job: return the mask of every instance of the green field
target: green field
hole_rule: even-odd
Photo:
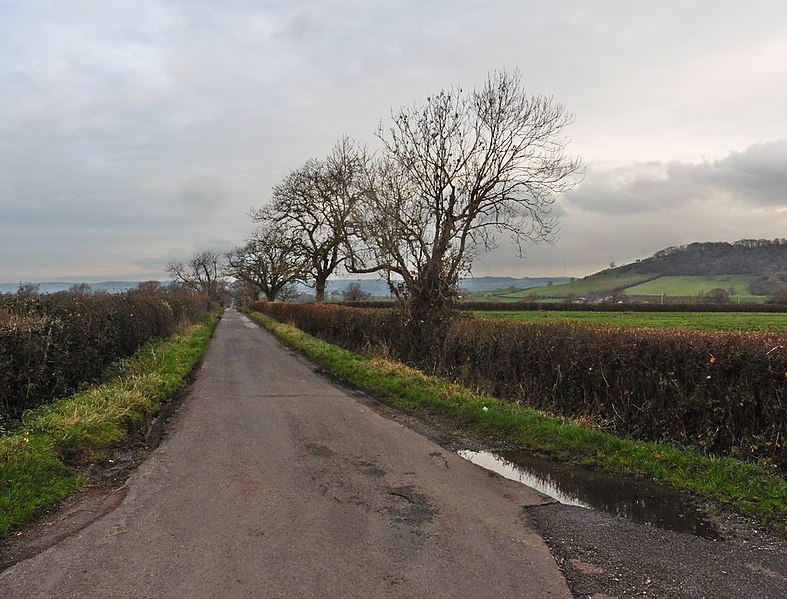
[[[582,297],[593,294],[607,294],[639,284],[653,277],[654,275],[630,273],[621,273],[613,271],[601,271],[603,272],[569,283],[535,288],[502,294],[496,297],[502,300],[520,300],[526,298],[558,297],[562,298],[575,297]]]
[[[606,296],[616,294],[629,297],[643,297],[698,298],[714,289],[721,288],[731,293],[731,301],[739,303],[760,303],[766,300],[765,296],[750,295],[751,275],[681,276],[661,276],[650,274],[627,273],[614,270],[607,270],[570,283],[534,288],[512,292],[503,292],[492,297],[495,301],[505,302],[521,301],[529,299],[540,300],[547,298],[564,299]]]
[[[670,296],[694,297],[717,288],[733,291],[732,297],[745,296],[750,296],[749,290],[752,277],[747,275],[719,275],[715,276],[665,276],[630,287],[625,290],[624,294],[630,296],[659,296],[663,295]]]
[[[606,312],[572,311],[476,311],[472,313],[477,318],[541,323],[558,322],[568,322],[637,327],[662,328],[676,327],[700,330],[731,331],[787,331],[787,313],[765,313],[731,312],[720,313],[706,312]]]

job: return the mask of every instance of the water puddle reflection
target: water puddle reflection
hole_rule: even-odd
[[[564,504],[599,510],[629,519],[634,522],[670,530],[689,533],[708,538],[717,538],[719,534],[704,512],[681,492],[652,482],[598,472],[582,467],[537,457],[523,452],[505,452],[497,453],[463,450],[458,452],[463,458],[510,479],[527,485]]]

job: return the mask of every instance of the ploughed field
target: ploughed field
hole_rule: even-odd
[[[473,316],[481,319],[541,323],[578,323],[632,327],[663,328],[682,328],[696,330],[758,332],[762,331],[779,332],[787,331],[787,313],[721,312],[608,312],[574,311],[472,311]]]

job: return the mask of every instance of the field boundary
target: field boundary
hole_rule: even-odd
[[[787,473],[787,337],[781,332],[698,331],[679,328],[641,328],[565,322],[508,322],[455,317],[438,336],[414,331],[401,311],[281,302],[258,302],[254,308],[328,342],[356,352],[374,351],[467,387],[513,403],[519,403],[571,418],[584,418],[607,432],[629,438],[690,446],[707,455],[736,457]],[[417,334],[430,347],[418,349],[411,335]]]

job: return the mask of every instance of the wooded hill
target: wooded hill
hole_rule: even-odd
[[[622,266],[609,268],[571,283],[496,295],[495,300],[506,302],[541,299],[569,300],[582,299],[593,301],[609,298],[616,300],[627,298],[631,301],[671,301],[686,302],[707,299],[710,292],[720,289],[735,302],[761,302],[783,293],[787,285],[787,239],[765,240],[745,239],[733,243],[723,242],[706,242],[666,248],[647,258]]]
[[[751,294],[768,295],[787,282],[787,239],[778,238],[773,240],[757,239],[744,239],[733,243],[723,242],[700,242],[664,249],[657,252],[652,257],[618,268],[617,272],[668,276],[707,276],[730,275],[753,275],[751,282]]]
[[[651,257],[619,268],[619,272],[627,272],[643,274],[659,274],[663,276],[709,276],[727,274],[749,274],[764,275],[787,274],[787,239],[762,240],[744,239],[733,243],[723,242],[699,242],[660,250]]]

